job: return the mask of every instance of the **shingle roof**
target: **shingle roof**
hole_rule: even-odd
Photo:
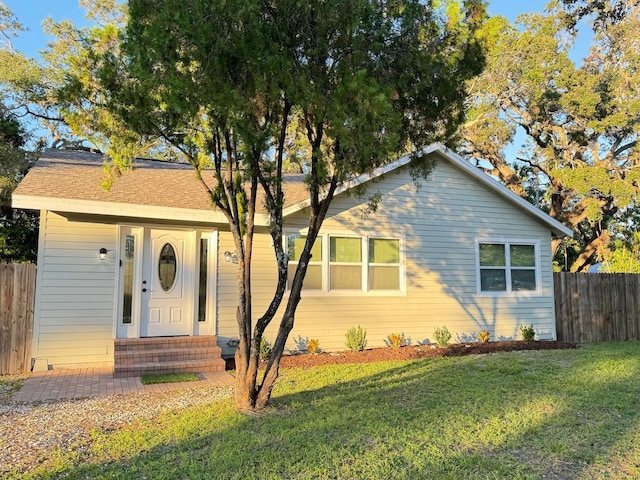
[[[206,190],[196,179],[195,171],[190,165],[145,159],[135,159],[134,169],[116,178],[111,189],[107,191],[102,186],[106,178],[103,168],[104,155],[88,152],[49,149],[42,156],[13,193],[13,206],[17,208],[44,209],[57,211],[142,218],[192,221],[216,223],[226,223],[225,217],[212,206]],[[559,236],[572,235],[572,231],[496,181],[455,153],[435,143],[422,152],[426,154],[436,153],[441,158],[481,183],[507,201],[549,227],[554,234]],[[287,175],[284,180],[285,205],[284,212],[285,217],[309,206],[309,194],[302,175]],[[411,156],[405,156],[341,186],[335,195],[408,164]],[[258,199],[256,225],[268,226],[270,220],[263,207],[263,201]],[[211,186],[215,181],[211,171],[205,171],[202,178]]]
[[[213,210],[209,196],[203,185],[197,180],[195,170],[190,165],[163,161],[143,159],[135,159],[133,169],[115,177],[111,188],[107,191],[102,186],[107,177],[103,169],[104,158],[102,154],[80,151],[50,149],[45,151],[35,165],[14,192],[14,197],[43,197],[76,201],[107,202],[113,204],[140,205],[144,206],[209,211]],[[287,205],[299,202],[309,196],[301,175],[290,175],[285,181],[285,196]],[[202,177],[210,187],[216,184],[212,171],[204,170]],[[266,213],[260,200],[257,208],[260,213]]]

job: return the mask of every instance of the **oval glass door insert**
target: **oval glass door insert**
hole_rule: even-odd
[[[176,254],[174,248],[170,243],[165,243],[160,252],[158,271],[159,281],[163,291],[168,292],[174,285],[176,277],[177,265]]]

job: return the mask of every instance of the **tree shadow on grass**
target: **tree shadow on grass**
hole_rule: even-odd
[[[640,418],[637,393],[640,388],[640,344],[622,344],[619,349],[608,346],[607,355],[597,354],[599,348],[548,352],[525,352],[460,358],[316,368],[309,371],[284,371],[274,394],[272,407],[262,415],[250,416],[232,412],[230,401],[157,418],[152,431],[134,427],[131,434],[117,432],[100,439],[100,444],[113,451],[115,462],[107,464],[88,455],[85,463],[59,472],[59,478],[214,478],[218,479],[321,478],[577,478],[606,460],[611,450],[637,428]]]

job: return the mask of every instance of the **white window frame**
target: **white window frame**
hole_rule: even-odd
[[[302,289],[302,295],[307,296],[406,296],[406,270],[405,239],[403,235],[394,235],[387,232],[377,232],[364,236],[357,235],[352,232],[331,231],[319,233],[318,238],[322,246],[322,262],[313,262],[314,264],[321,263],[322,267],[322,289]],[[361,242],[361,260],[359,264],[361,268],[361,289],[330,289],[330,237],[359,238]],[[395,290],[369,289],[369,239],[399,240],[399,289]],[[286,254],[288,254],[288,236],[307,236],[307,231],[285,230],[283,234],[283,247]],[[287,285],[287,293],[290,291]]]
[[[402,291],[404,290],[404,261],[404,243],[402,239],[398,237],[384,235],[384,236],[371,235],[364,238],[363,253],[363,258],[366,258],[366,263],[362,268],[366,271],[363,276],[363,281],[367,282],[365,288],[371,292],[394,292],[399,290]],[[399,256],[397,264],[377,263],[369,261],[369,246],[370,240],[399,240]],[[399,289],[397,290],[371,289],[370,284],[370,279],[369,274],[371,266],[386,267],[398,267],[399,275]]]
[[[542,294],[541,275],[540,241],[528,239],[482,238],[475,240],[476,272],[477,295],[493,297],[515,296],[519,297],[538,296]],[[481,283],[481,268],[487,268],[480,266],[480,244],[500,244],[504,246],[505,250],[505,279],[506,287],[504,291],[483,291]],[[510,259],[510,245],[520,245],[533,246],[534,250],[535,266],[534,265],[536,288],[535,290],[512,290],[511,273],[512,269],[531,270],[531,267],[512,267]]]
[[[365,252],[366,250],[363,245],[364,242],[362,237],[352,234],[337,234],[333,233],[327,235],[328,248],[326,251],[328,257],[326,261],[327,265],[327,290],[334,292],[353,292],[366,291],[365,276]],[[360,262],[331,262],[331,238],[339,238],[360,239]],[[349,267],[360,267],[360,289],[349,289],[331,288],[331,265],[339,265]],[[323,258],[325,255],[323,251]]]
[[[312,258],[309,264],[315,266],[320,265],[321,269],[321,281],[322,285],[321,289],[311,289],[305,290],[305,293],[314,292],[322,293],[328,289],[328,278],[325,265],[326,254],[325,241],[322,235],[318,235],[316,241],[320,241],[322,253],[322,261],[317,261]],[[283,248],[287,256],[289,254],[288,247],[288,237],[293,236],[298,237],[305,237],[308,235],[297,232],[285,232],[283,235]],[[298,266],[299,261],[295,260],[289,260],[287,267],[288,268],[290,264]],[[289,283],[293,278],[288,278],[287,283],[287,292],[290,290]]]

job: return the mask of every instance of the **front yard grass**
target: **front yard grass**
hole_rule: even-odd
[[[640,342],[588,345],[576,350],[535,351],[413,361],[319,367],[309,370],[283,370],[273,396],[272,407],[261,415],[243,415],[235,410],[231,400],[218,401],[207,406],[167,412],[160,417],[109,433],[96,433],[95,440],[78,464],[77,452],[51,470],[45,465],[30,476],[37,478],[187,479],[192,478],[238,479],[404,479],[513,478],[517,479],[640,478]]]
[[[144,385],[183,382],[199,381],[198,375],[194,373],[184,372],[182,373],[152,374],[146,374],[141,376],[141,383]]]

